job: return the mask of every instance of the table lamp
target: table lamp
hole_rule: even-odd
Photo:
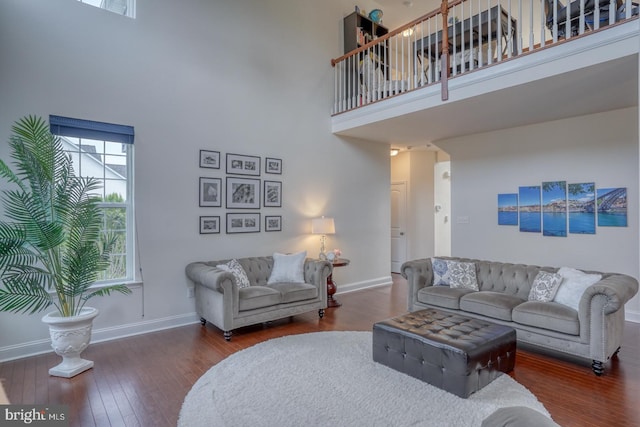
[[[316,218],[312,219],[312,225],[311,230],[312,234],[321,234],[321,247],[320,251],[319,258],[325,260],[327,259],[325,251],[325,247],[326,237],[327,234],[335,234],[335,226],[333,218],[328,218],[323,216],[320,218]]]

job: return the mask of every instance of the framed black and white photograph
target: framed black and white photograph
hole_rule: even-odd
[[[246,175],[259,176],[260,174],[260,164],[261,160],[260,157],[234,154],[228,154],[226,156],[226,174]]]
[[[282,159],[272,158],[267,157],[266,159],[265,157],[265,172],[271,174],[282,174]]]
[[[200,162],[199,166],[202,168],[220,169],[220,152],[216,151],[200,150]]]
[[[226,209],[260,209],[260,179],[247,178],[227,177],[226,180]]]
[[[282,182],[278,181],[270,181],[264,180],[264,207],[282,207]]]
[[[226,234],[260,232],[260,213],[227,213]]]
[[[222,193],[222,178],[199,177],[199,207],[221,207]]]
[[[200,216],[199,227],[200,234],[220,234],[220,216]]]
[[[282,229],[282,217],[280,216],[265,216],[265,232],[281,231]]]

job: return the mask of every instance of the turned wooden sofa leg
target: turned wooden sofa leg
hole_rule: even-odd
[[[227,341],[231,341],[232,331],[224,331],[224,339]]]
[[[595,360],[593,360],[592,363],[592,369],[595,375],[600,376],[601,376],[604,370],[603,363],[603,362]]]
[[[202,326],[205,326],[207,321],[206,320],[204,317],[201,317],[200,320]]]
[[[319,312],[318,313],[320,318],[322,319],[324,316],[325,310],[323,309],[319,309]]]

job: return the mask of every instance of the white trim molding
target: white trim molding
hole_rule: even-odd
[[[365,289],[369,289],[379,287],[390,285],[393,283],[391,276],[385,276],[379,278],[358,282],[342,285],[338,285],[336,295],[344,294],[356,291]]]

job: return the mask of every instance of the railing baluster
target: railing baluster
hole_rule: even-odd
[[[615,23],[617,12],[617,7],[616,0],[612,0],[610,1],[609,10],[609,25],[611,25]]]
[[[468,28],[469,36],[469,49],[471,53],[472,57],[470,64],[470,70],[472,70],[478,66],[476,63],[477,59],[477,54],[478,53],[474,54],[473,25],[473,2],[469,0],[469,30]]]
[[[565,14],[565,39],[567,39],[571,38],[571,11],[570,4],[567,4],[567,6]]]

